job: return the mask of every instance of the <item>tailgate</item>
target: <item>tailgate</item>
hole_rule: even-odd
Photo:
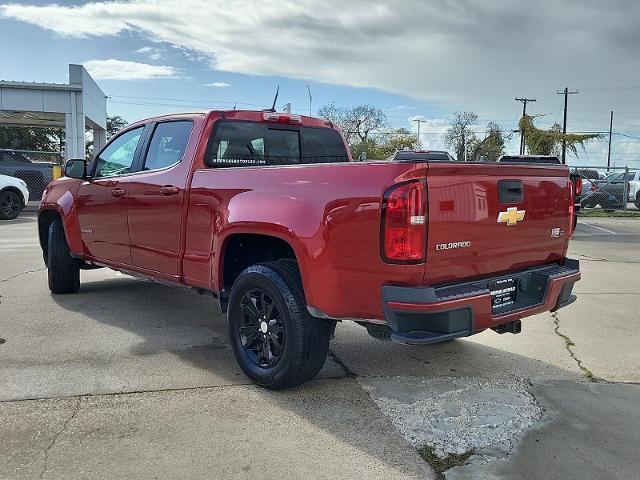
[[[429,163],[427,179],[429,213],[427,253],[424,283],[431,285],[487,276],[560,261],[564,258],[570,229],[569,206],[572,201],[568,184],[569,172],[567,166],[488,164]]]

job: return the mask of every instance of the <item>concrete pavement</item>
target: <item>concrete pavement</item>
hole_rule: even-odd
[[[640,413],[640,394],[636,388],[589,384],[586,371],[609,381],[640,382],[636,301],[639,290],[640,220],[590,219],[580,226],[570,250],[582,261],[583,279],[576,288],[580,300],[555,315],[544,314],[524,320],[521,335],[498,335],[491,331],[466,339],[425,347],[406,347],[371,339],[363,328],[349,322],[338,326],[331,354],[318,380],[288,392],[266,392],[250,385],[235,363],[226,338],[224,321],[212,299],[103,270],[82,272],[81,292],[68,296],[49,295],[32,214],[13,221],[0,223],[0,337],[7,341],[0,345],[0,458],[6,459],[0,478],[41,478],[83,478],[182,478],[186,477],[243,478],[260,475],[288,478],[429,478],[433,475],[419,456],[408,432],[430,444],[471,445],[486,452],[469,458],[470,465],[449,470],[447,478],[482,478],[535,478],[540,472],[564,474],[556,478],[602,478],[601,472],[612,472],[610,478],[636,467],[634,460],[607,453],[582,458],[586,471],[575,477],[552,457],[575,456],[575,446],[584,447],[584,431],[596,429],[613,442],[637,445],[640,435],[631,428],[616,428],[618,418]],[[491,429],[500,428],[509,436],[509,447],[491,446]],[[489,422],[482,404],[492,392],[500,392],[489,411],[504,412]],[[533,432],[537,432],[539,463],[525,461]],[[512,387],[533,400],[519,408],[505,392]],[[424,410],[433,397],[447,415]],[[584,427],[568,428],[563,419],[572,417]],[[465,422],[438,422],[461,414]],[[408,396],[407,382],[421,386]],[[539,422],[535,413],[540,406],[546,409]],[[511,425],[526,425],[521,431]]]

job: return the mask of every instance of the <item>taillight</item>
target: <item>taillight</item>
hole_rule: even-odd
[[[426,182],[422,180],[413,180],[389,187],[384,194],[382,209],[381,254],[384,261],[391,263],[419,263],[425,260],[427,225],[428,221],[427,214],[427,201]]]
[[[574,219],[575,215],[575,203],[574,184],[569,180],[568,185],[570,190],[569,205],[568,211],[569,215],[569,226],[567,238],[570,239],[573,234],[575,223]]]
[[[581,177],[578,177],[575,182],[575,196],[578,197],[582,194],[583,186],[583,182]]]

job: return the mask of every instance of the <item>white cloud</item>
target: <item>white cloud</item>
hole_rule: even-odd
[[[83,63],[88,72],[97,80],[147,80],[165,78],[179,78],[181,73],[172,66],[154,65],[136,62],[111,59],[106,60],[90,60]]]
[[[157,49],[147,46],[138,49],[134,51],[134,53],[147,55],[151,60],[158,60],[162,58],[162,51],[161,49]]]
[[[449,126],[449,120],[444,118],[427,118],[421,115],[409,116],[407,119],[411,126],[412,133],[417,134],[418,128],[418,124],[417,120],[420,120],[420,147],[427,150],[446,150],[443,141],[443,135]]]
[[[209,87],[220,88],[229,87],[230,85],[229,83],[223,82],[214,82],[205,84],[203,85]]]
[[[533,9],[529,0],[450,0],[443,2],[396,0],[392,5],[381,0],[328,0],[321,2],[310,0],[181,0],[179,16],[172,0],[99,1],[78,5],[28,5],[16,3],[0,6],[0,17],[28,22],[67,37],[99,37],[135,34],[182,49],[217,69],[251,75],[276,75],[352,86],[376,88],[430,102],[438,102],[450,110],[472,110],[487,118],[515,118],[520,107],[513,99],[522,95],[539,99],[531,108],[533,113],[556,112],[562,101],[555,91],[566,86],[581,89],[581,94],[571,96],[570,107],[604,111],[601,130],[607,127],[606,111],[640,103],[640,89],[621,91],[586,90],[590,87],[630,84],[628,80],[640,77],[636,50],[640,37],[637,21],[640,16],[640,3],[635,0],[617,0],[614,8],[607,2],[567,0],[560,9],[554,0],[540,0]]]

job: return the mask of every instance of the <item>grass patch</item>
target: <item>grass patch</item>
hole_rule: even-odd
[[[593,218],[603,217],[612,218],[640,218],[640,211],[627,211],[626,213],[622,211],[618,211],[608,212],[601,210],[580,210],[578,213],[578,217]]]
[[[418,450],[418,452],[421,456],[432,468],[436,473],[438,480],[445,480],[444,472],[454,467],[463,465],[468,459],[471,456],[475,453],[474,449],[471,449],[461,454],[450,454],[445,457],[441,457],[436,454],[433,448],[426,446]]]

